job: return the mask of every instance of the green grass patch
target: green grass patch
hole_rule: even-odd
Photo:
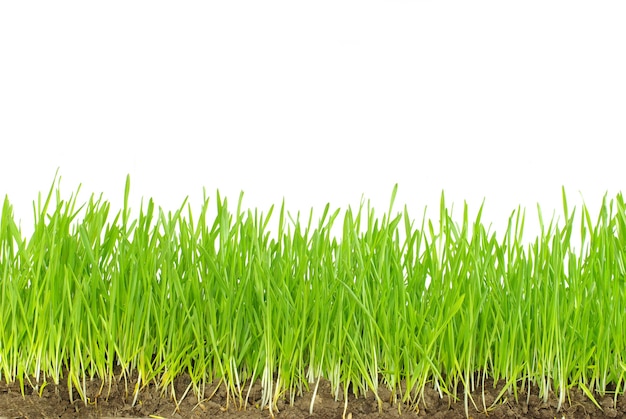
[[[605,199],[595,221],[583,205],[578,225],[563,193],[563,222],[545,224],[539,211],[541,233],[531,244],[522,244],[524,212],[513,211],[502,240],[487,232],[481,221],[482,205],[472,217],[466,204],[460,221],[454,221],[442,194],[438,221],[423,218],[417,225],[406,209],[394,214],[395,187],[387,213],[378,218],[368,204],[341,212],[327,206],[319,218],[289,215],[284,205],[261,212],[243,207],[241,195],[235,208],[217,193],[212,201],[207,196],[196,213],[185,203],[175,212],[165,212],[149,199],[134,218],[128,204],[130,183],[127,179],[123,209],[114,214],[100,195],[80,204],[76,193],[62,199],[56,180],[48,194],[34,205],[34,232],[28,239],[22,236],[8,198],[3,201],[0,226],[0,379],[35,387],[65,377],[85,400],[85,382],[95,376],[109,382],[135,374],[140,378],[134,394],[150,382],[172,392],[174,378],[185,373],[192,377],[189,390],[205,398],[208,385],[221,380],[236,407],[244,405],[252,381],[261,380],[264,406],[275,412],[277,399],[314,389],[321,378],[329,379],[336,398],[388,386],[394,400],[417,406],[426,385],[474,404],[467,394],[483,385],[486,376],[505,384],[503,393],[516,396],[536,385],[543,399],[554,393],[563,404],[570,388],[582,388],[587,394],[624,393],[626,317],[626,208],[621,194],[609,202]],[[574,229],[580,229],[581,245],[576,253],[570,240]],[[268,231],[271,220],[277,221],[277,231]],[[217,214],[209,217],[210,202]],[[339,225],[339,235],[330,234]]]

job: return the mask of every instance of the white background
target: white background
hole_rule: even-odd
[[[486,198],[484,220],[501,233],[512,210],[521,205],[527,209],[527,240],[536,235],[536,202],[541,205],[548,219],[553,210],[561,214],[561,185],[565,186],[572,206],[580,207],[583,197],[593,211],[606,191],[612,197],[623,188],[623,145],[626,135],[626,3],[622,1],[451,1],[289,0],[149,2],[121,1],[1,2],[0,11],[0,195],[8,194],[25,233],[32,227],[32,200],[49,188],[58,167],[66,198],[82,182],[81,198],[102,192],[117,211],[121,205],[126,174],[131,174],[133,204],[136,209],[141,197],[151,197],[165,209],[176,209],[187,195],[199,210],[203,186],[212,198],[216,189],[235,202],[241,189],[245,192],[244,206],[265,210],[285,198],[288,210],[318,211],[329,201],[333,208],[358,205],[362,195],[371,200],[378,213],[386,211],[393,184],[400,184],[395,208],[405,205],[419,222],[425,207],[435,219],[442,189],[460,217],[464,199],[469,203],[471,216]]]

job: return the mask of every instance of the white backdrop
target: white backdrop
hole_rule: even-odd
[[[47,191],[58,167],[66,197],[82,182],[82,198],[102,191],[118,210],[122,201],[125,175],[131,174],[134,207],[143,195],[168,209],[176,209],[187,195],[198,209],[204,186],[212,197],[216,190],[236,201],[240,190],[245,191],[244,206],[265,209],[285,198],[288,210],[357,205],[364,194],[380,213],[386,210],[393,185],[399,183],[396,209],[405,204],[418,221],[426,205],[435,218],[442,189],[459,217],[465,199],[473,216],[485,197],[485,220],[501,233],[510,212],[519,205],[527,208],[528,238],[535,234],[537,201],[548,215],[561,208],[561,185],[565,186],[572,205],[581,206],[581,194],[593,210],[607,191],[611,198],[624,187],[622,146],[626,137],[626,4],[622,1],[436,1],[372,0],[135,2],[127,1],[1,2],[0,13],[0,195],[8,194],[26,233],[32,224],[31,203],[40,191]]]

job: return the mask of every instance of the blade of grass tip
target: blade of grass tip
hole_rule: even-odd
[[[516,218],[515,231],[516,243],[518,243],[521,247],[522,241],[523,243],[523,236],[525,220],[526,209],[525,208],[520,211],[520,206],[518,206]]]
[[[536,204],[537,208],[538,216],[540,227],[540,232],[542,239],[545,235],[545,232],[543,218],[541,208],[539,204],[539,203]]]
[[[567,224],[569,215],[567,201],[566,195],[565,188],[566,187],[562,186],[562,202],[564,215],[565,219],[565,223]]]
[[[283,239],[285,222],[285,199],[283,198],[281,205],[279,214],[278,227],[277,244],[277,248],[279,252],[281,251]],[[269,216],[268,219],[269,221]]]
[[[437,249],[438,253],[440,266],[443,264],[444,256],[444,244],[443,242],[446,228],[447,214],[447,209],[445,205],[445,194],[442,189],[440,200],[440,204],[439,225],[440,223],[439,237]]]
[[[36,238],[39,232],[44,228],[45,222],[46,217],[51,200],[54,193],[57,182],[61,180],[59,176],[57,180],[58,172],[58,168],[56,173],[47,195],[45,201],[42,206],[41,198],[42,198],[41,192],[38,193],[37,206],[34,201],[33,203],[34,221],[36,229],[31,240]],[[36,228],[40,225],[39,229]]]
[[[129,200],[130,188],[130,176],[131,175],[127,174],[125,182],[124,197],[123,206],[122,219],[123,227],[124,231],[126,231],[130,214]]]
[[[387,219],[389,220],[391,218],[392,214],[393,207],[395,200],[398,188],[398,183],[396,183],[393,188],[390,200],[389,209],[388,208]]]
[[[584,203],[584,199],[583,201],[583,220],[581,220],[581,235],[586,236],[586,232],[590,232],[589,233],[592,239],[593,237],[594,227],[591,218],[590,214],[588,210],[588,206]],[[586,223],[586,228],[585,226]]]

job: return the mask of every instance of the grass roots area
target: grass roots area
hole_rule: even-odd
[[[86,383],[93,377],[109,382],[134,376],[132,395],[153,384],[167,391],[179,376],[189,377],[188,391],[203,399],[217,381],[234,402],[248,399],[251,383],[260,383],[259,405],[274,412],[279,401],[310,391],[315,395],[322,381],[336,400],[373,393],[380,408],[384,402],[376,395],[386,393],[393,402],[418,406],[426,389],[464,401],[466,409],[473,403],[469,396],[487,382],[501,389],[495,399],[513,400],[533,387],[544,400],[555,394],[560,408],[574,389],[595,401],[598,395],[624,393],[626,342],[626,208],[621,194],[609,202],[604,200],[597,219],[593,220],[584,205],[576,225],[563,191],[563,222],[544,224],[539,210],[541,235],[525,246],[522,241],[524,212],[514,211],[500,241],[481,224],[482,205],[471,221],[467,204],[459,221],[454,221],[442,195],[438,221],[423,218],[417,226],[406,209],[393,215],[394,187],[388,212],[379,219],[369,205],[342,211],[326,207],[320,218],[293,216],[282,206],[265,212],[243,209],[241,195],[235,209],[217,193],[214,206],[207,197],[196,214],[186,202],[175,212],[165,212],[150,200],[133,216],[128,204],[130,182],[127,178],[123,210],[111,215],[109,202],[94,196],[79,206],[78,192],[63,200],[57,182],[34,206],[34,232],[26,239],[21,233],[8,198],[3,201],[0,231],[0,379],[19,384],[22,392],[50,384],[67,383],[68,393],[86,401],[90,396]],[[572,231],[580,233],[579,251],[572,244]],[[278,227],[270,233],[270,221]]]

